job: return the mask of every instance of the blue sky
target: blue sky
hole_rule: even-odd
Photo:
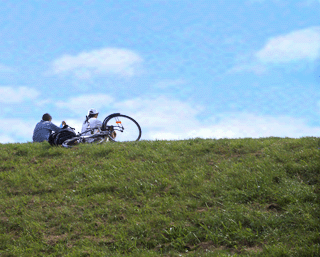
[[[115,111],[132,116],[141,124],[144,140],[160,139],[219,138],[267,137],[271,136],[288,137],[320,136],[320,0],[228,0],[134,0],[105,1],[101,0],[51,1],[25,1],[3,1],[0,7],[0,120],[2,125],[0,129],[0,143],[31,141],[33,129],[44,113],[49,112],[53,117],[53,122],[58,125],[64,120],[79,131],[89,107],[99,109],[100,120]]]

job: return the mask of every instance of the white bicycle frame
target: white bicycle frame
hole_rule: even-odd
[[[91,128],[81,133],[78,132],[78,135],[73,138],[78,138],[78,143],[83,143],[87,142],[87,139],[92,139],[101,138],[99,142],[94,142],[99,144],[110,140],[113,141],[115,141],[111,135],[111,133],[109,130],[103,131],[102,131],[100,127],[93,127],[95,128]],[[90,135],[82,135],[90,132],[92,132],[97,129],[98,131]],[[62,142],[62,146],[65,147],[72,147],[63,143]],[[66,141],[68,141],[67,139]]]

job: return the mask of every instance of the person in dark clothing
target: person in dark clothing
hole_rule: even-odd
[[[52,118],[50,114],[46,113],[42,116],[42,120],[36,124],[33,134],[33,142],[39,142],[48,141],[49,137],[52,132],[52,131],[57,132],[61,131],[62,129],[55,125],[51,122]],[[65,123],[63,120],[62,124]]]

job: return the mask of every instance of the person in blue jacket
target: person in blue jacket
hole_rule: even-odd
[[[46,113],[42,116],[42,120],[36,124],[33,134],[33,142],[39,142],[48,141],[49,137],[52,132],[52,131],[57,132],[61,131],[63,129],[55,125],[51,122],[52,118],[50,114]],[[64,121],[63,120],[62,125],[66,125]]]

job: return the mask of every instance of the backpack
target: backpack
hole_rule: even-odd
[[[49,137],[48,142],[49,142],[51,146],[55,146],[62,145],[62,144],[65,140],[70,139],[76,136],[76,133],[71,128],[66,125],[66,126],[63,127],[63,130],[59,131],[60,132],[52,133]]]

